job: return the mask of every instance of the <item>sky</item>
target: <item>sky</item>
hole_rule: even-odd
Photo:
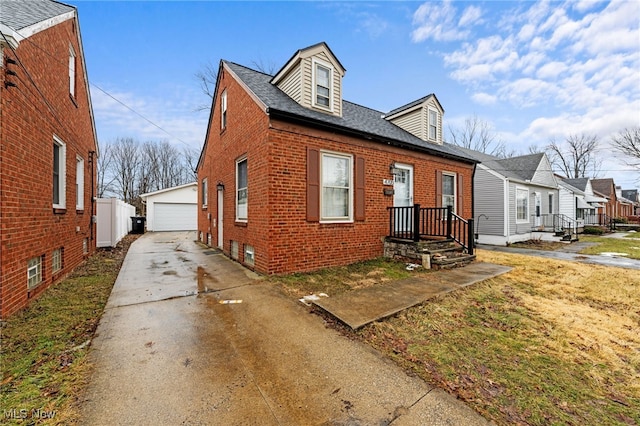
[[[223,59],[254,68],[276,73],[296,51],[324,40],[347,70],[343,82],[343,99],[385,112],[434,92],[445,110],[444,129],[461,127],[470,116],[485,121],[509,150],[526,155],[531,146],[545,147],[552,138],[563,142],[568,135],[596,135],[600,141],[598,157],[602,162],[599,178],[609,177],[625,189],[640,188],[640,173],[628,167],[610,147],[610,137],[627,128],[640,126],[640,2],[635,0],[609,1],[477,1],[379,2],[357,1],[226,2],[214,1],[96,1],[65,1],[77,7],[99,143],[109,143],[122,136],[141,140],[166,140],[180,148],[185,147],[200,150],[204,142],[211,102],[201,89],[195,74]]]

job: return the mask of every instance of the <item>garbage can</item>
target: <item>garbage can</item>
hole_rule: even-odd
[[[145,223],[146,217],[138,216],[133,216],[132,218],[131,216],[132,224],[132,228],[131,233],[134,234],[144,234],[145,230]]]

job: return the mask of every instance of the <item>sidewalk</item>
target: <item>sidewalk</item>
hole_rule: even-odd
[[[353,329],[357,329],[367,324],[392,315],[423,302],[438,295],[443,294],[492,278],[510,271],[511,267],[480,262],[475,262],[462,268],[432,272],[428,276],[414,277],[396,281],[383,286],[377,286],[360,289],[329,298],[320,298],[312,302],[331,314]]]
[[[582,243],[578,242],[567,246],[566,250],[560,251],[549,251],[521,248],[517,248],[508,246],[478,245],[477,248],[482,250],[495,251],[550,258],[559,260],[563,260],[603,266],[640,270],[640,260],[630,259],[625,257],[621,257],[597,255],[589,255],[579,254],[575,251],[579,251]]]
[[[318,316],[310,314],[307,308],[260,281],[257,276],[212,250],[195,244],[193,233],[158,233],[144,235],[131,246],[92,344],[90,360],[96,367],[83,402],[81,424],[98,425],[252,425],[484,425],[489,424],[459,400],[415,377],[408,376],[397,366],[366,345],[352,341],[325,327]]]

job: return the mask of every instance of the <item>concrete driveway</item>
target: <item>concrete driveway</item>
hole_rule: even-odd
[[[325,327],[320,317],[309,313],[307,308],[260,281],[259,277],[214,251],[194,243],[195,232],[145,234],[131,246],[115,285],[93,342],[90,357],[95,369],[81,406],[81,424],[96,425],[453,425],[482,425],[488,423],[459,400],[417,378],[409,376],[368,346],[352,341]]]

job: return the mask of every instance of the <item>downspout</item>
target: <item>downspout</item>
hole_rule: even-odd
[[[510,210],[511,212],[509,201],[509,182],[508,178],[504,180],[504,193],[503,212],[505,220],[504,221],[505,225],[504,229],[506,236],[507,241],[506,242],[507,247],[510,243]]]
[[[472,197],[471,212],[471,217],[475,219],[475,176],[477,167],[477,163],[474,163],[472,175],[471,188],[472,189],[471,193]]]
[[[90,225],[89,223],[90,231],[90,241],[92,242],[94,239],[95,211],[95,199],[94,176],[94,160],[96,152],[94,151],[89,151],[90,177],[91,175],[91,204]]]

